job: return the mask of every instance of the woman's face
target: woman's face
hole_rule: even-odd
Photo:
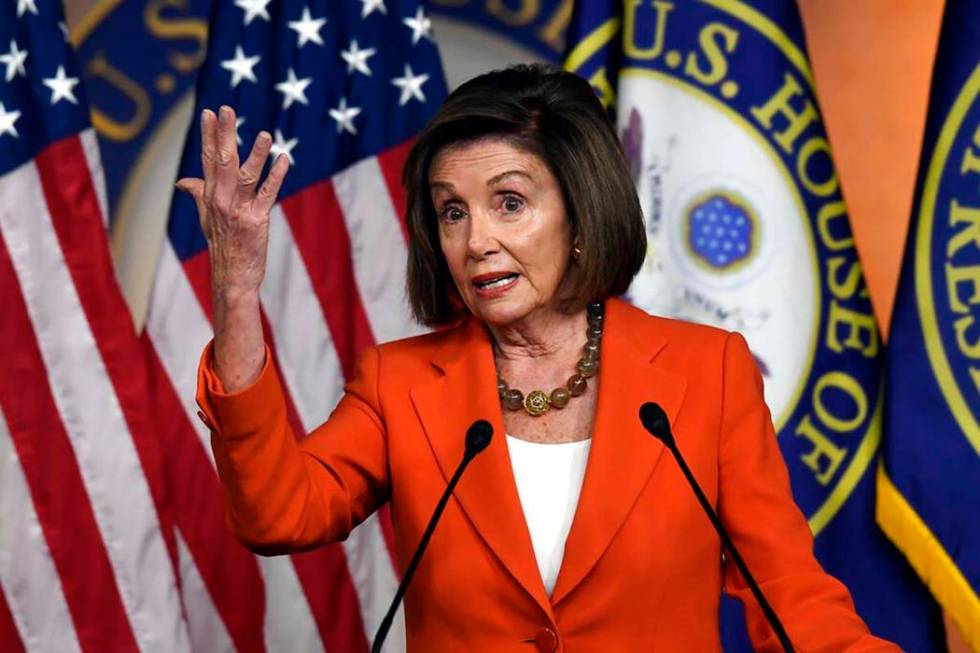
[[[557,308],[557,293],[569,262],[571,246],[570,228],[559,182],[540,158],[499,139],[489,138],[448,147],[438,152],[430,168],[429,179],[433,203],[437,215],[441,249],[455,284],[469,310],[477,317],[494,326],[508,326],[538,311]]]

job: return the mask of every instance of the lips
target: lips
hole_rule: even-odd
[[[503,286],[515,279],[519,275],[509,272],[495,272],[479,275],[471,279],[472,283],[479,289],[488,289]]]
[[[517,284],[519,277],[518,273],[500,271],[483,274],[473,277],[471,280],[477,296],[487,299],[496,298],[506,293]]]

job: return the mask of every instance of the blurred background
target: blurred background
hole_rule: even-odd
[[[823,112],[878,322],[886,338],[913,199],[931,77],[944,4],[943,0],[803,0],[798,3],[806,33],[807,45]],[[152,140],[155,147],[145,146],[151,156],[137,162],[146,168],[128,174],[135,187],[120,189],[120,203],[114,209],[113,251],[130,306],[138,323],[143,319],[159,241],[163,236],[171,191],[158,181],[174,175],[193,108],[192,79],[203,58],[207,20],[182,17],[205,13],[208,3],[176,0],[144,3],[147,16],[170,12],[181,21],[165,32],[180,65],[137,97],[167,106],[167,114],[152,122],[141,111],[158,112],[156,106],[144,108],[134,100],[131,116],[95,117],[102,138],[114,141]],[[541,2],[432,0],[433,22],[445,75],[451,88],[478,73],[514,63],[532,61],[558,61],[565,47],[564,34],[572,3],[552,3],[550,16],[544,14]],[[80,44],[121,1],[65,0],[65,9],[74,44]],[[117,75],[98,55],[88,67],[88,75]],[[529,25],[540,26],[533,37],[517,30]],[[173,98],[179,84],[185,93]],[[197,46],[189,55],[187,41]],[[152,136],[143,131],[155,126]]]
[[[703,4],[754,26],[790,51],[801,50],[812,73],[812,93],[829,145],[868,292],[868,300],[884,343],[888,343],[911,217],[917,204],[921,159],[933,145],[924,143],[946,2],[938,0],[822,0],[735,2],[705,0]],[[138,330],[148,319],[168,233],[193,284],[192,261],[182,253],[174,223],[173,183],[189,158],[188,133],[207,86],[198,73],[209,68],[227,75],[231,68],[209,58],[209,14],[216,9],[208,0],[64,0],[67,30],[75,50],[105,168],[111,254],[127,305]],[[425,17],[408,12],[404,23],[437,46],[448,90],[476,74],[517,62],[544,61],[565,65],[589,79],[603,97],[602,72],[608,72],[614,57],[597,64],[595,42],[604,32],[606,3],[535,0],[429,0],[423,3]],[[797,497],[817,532],[826,525],[827,534],[818,536],[818,554],[830,569],[847,580],[863,566],[860,555],[840,548],[856,531],[843,531],[845,520]],[[880,584],[848,580],[863,616],[876,628],[875,604],[903,600]],[[671,16],[681,21],[690,0],[638,2],[634,20]],[[223,0],[221,10],[260,24],[267,1]],[[945,640],[950,652],[970,651],[957,623],[977,624],[976,611],[963,622],[945,618]],[[361,17],[393,13],[405,3],[351,2]],[[864,461],[868,510],[873,511],[873,448]],[[904,568],[901,587],[932,601],[911,570]],[[627,146],[634,122],[620,105],[617,120]],[[704,301],[698,310],[733,328],[751,328],[752,322],[726,322]],[[645,185],[638,181],[644,201],[656,204],[656,192]],[[660,309],[657,303],[644,305],[644,288],[639,286],[633,299],[647,308]],[[191,624],[191,639],[204,636],[208,624]],[[884,543],[888,560],[905,565],[897,551]],[[965,60],[980,65],[979,48],[962,53]],[[656,130],[660,113],[645,114],[647,129]],[[616,99],[624,106],[631,92],[623,85]],[[936,641],[934,631],[906,641]],[[972,21],[980,23],[980,5],[972,3]],[[180,339],[181,322],[172,322],[173,339]],[[881,429],[870,415],[862,429]],[[358,586],[362,613],[371,613]],[[711,36],[724,45],[724,27]],[[349,546],[344,550],[349,561],[359,555]],[[865,526],[872,529],[873,516],[866,510]],[[943,650],[923,644],[908,650]],[[650,281],[650,295],[663,289]],[[691,307],[684,317],[702,317]],[[806,309],[793,318],[805,323]],[[322,25],[307,32],[311,41]],[[973,633],[974,646],[980,646],[980,635]],[[780,430],[782,442],[793,438]],[[866,374],[881,374],[878,366]]]

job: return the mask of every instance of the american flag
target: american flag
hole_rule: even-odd
[[[207,58],[199,77],[196,112],[226,104],[236,109],[242,161],[260,129],[274,134],[273,153],[289,156],[292,166],[271,217],[267,274],[261,293],[265,331],[287,395],[289,414],[295,433],[307,433],[329,417],[362,347],[420,332],[410,317],[405,291],[407,251],[400,172],[412,138],[439,106],[446,92],[430,22],[417,0],[239,0],[214,3]],[[182,194],[174,196],[168,231],[157,270],[146,326],[152,388],[166,461],[183,600],[194,650],[365,651],[397,587],[388,517],[382,512],[358,527],[345,542],[304,554],[273,558],[255,557],[234,541],[225,525],[223,500],[210,452],[208,430],[197,420],[194,394],[199,354],[212,336],[208,254],[193,200]],[[178,176],[201,176],[199,129],[195,121],[189,133]],[[387,650],[404,650],[404,634],[394,631]]]
[[[172,534],[162,451],[148,402],[142,349],[115,278],[106,238],[106,205],[102,169],[77,66],[67,40],[60,1],[18,0],[0,3],[0,361],[0,598],[0,651],[188,651],[190,644],[178,592],[176,543]]]

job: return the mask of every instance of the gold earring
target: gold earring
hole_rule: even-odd
[[[582,251],[578,246],[574,246],[572,252],[572,254],[573,258],[577,258],[581,256],[582,252]]]

